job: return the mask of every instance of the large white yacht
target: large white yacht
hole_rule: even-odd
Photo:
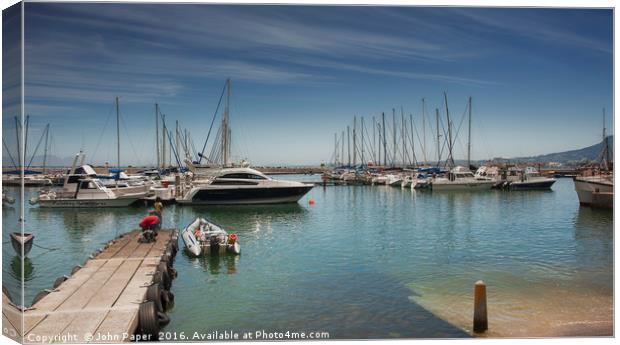
[[[436,177],[431,179],[430,186],[433,191],[445,190],[454,191],[467,190],[471,191],[482,190],[490,190],[495,183],[492,179],[477,179],[471,171],[461,166],[457,166],[450,171],[447,175],[447,177]]]
[[[275,180],[256,170],[246,167],[221,168],[209,182],[194,184],[182,192],[184,194],[176,199],[179,204],[263,204],[296,202],[314,187],[312,185],[291,181]]]

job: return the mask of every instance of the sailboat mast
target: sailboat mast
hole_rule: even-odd
[[[439,110],[440,109],[436,108],[436,119],[437,145],[437,165],[438,167],[441,161],[441,156],[440,137],[441,137],[439,129]]]
[[[373,163],[377,162],[376,151],[376,121],[374,115],[372,118],[373,137],[373,142],[372,159]]]
[[[396,165],[395,164],[397,152],[397,148],[396,130],[396,125],[395,110],[393,107],[393,147],[392,166]]]
[[[155,103],[155,110],[156,130],[156,152],[157,168],[161,167],[160,166],[160,157],[159,138],[159,108],[158,103]]]
[[[340,160],[341,160],[340,164],[342,167],[345,154],[344,155],[345,149],[344,140],[345,136],[344,133],[344,129],[341,133],[341,153]]]
[[[166,133],[167,131],[165,121],[165,114],[161,114],[162,120],[162,168],[165,168],[166,162],[166,139],[167,135]]]
[[[467,169],[470,169],[471,163],[471,123],[472,117],[471,119],[472,109],[472,98],[470,95],[468,105],[469,114],[468,115],[469,118],[468,123],[469,121],[468,130],[468,147],[467,160],[468,164]]]
[[[119,97],[115,97],[116,109],[116,114],[117,120],[116,118],[117,130],[117,168],[121,169],[120,168],[120,122],[119,101]]]
[[[356,116],[354,116],[353,131],[353,165],[356,166],[357,164],[357,143],[356,136],[357,138],[356,131],[357,133],[356,122]]]
[[[423,131],[422,129],[423,135],[423,143],[422,147],[424,159],[424,164],[427,165],[426,144],[426,132],[425,121],[426,117],[425,112],[425,98],[422,98],[422,113]]]
[[[18,166],[17,168],[21,170],[22,168],[22,161],[21,150],[20,133],[19,135],[20,127],[19,120],[17,116],[15,116],[15,121],[16,127],[15,125],[16,134],[17,150],[18,162]]]
[[[364,155],[364,149],[365,145],[364,136],[364,119],[362,115],[361,120],[361,162],[360,162],[363,168],[365,162]]]
[[[227,80],[227,90],[226,105],[223,123],[223,132],[222,130],[223,138],[223,144],[222,146],[224,151],[223,154],[224,162],[224,166],[228,166],[230,159],[230,149],[231,145],[230,140],[231,140],[230,136],[231,132],[229,126],[230,97],[231,91],[231,82],[229,77]]]
[[[411,142],[412,158],[412,162],[414,167],[418,166],[417,165],[417,159],[415,153],[415,148],[414,141],[415,143],[414,136],[413,118],[413,114],[410,114],[410,138]]]
[[[445,104],[446,110],[448,130],[449,140],[448,138],[449,158],[450,167],[451,169],[454,165],[453,155],[452,148],[452,135],[451,124],[449,114],[448,104],[447,99],[447,95],[445,91],[444,94]]]
[[[43,174],[47,173],[46,172],[46,166],[48,147],[48,141],[50,124],[47,124],[45,132],[45,144],[44,148],[43,167]]]
[[[387,166],[387,143],[386,139],[385,120],[385,115],[383,111],[382,114],[382,124],[383,138],[384,160],[384,166]]]
[[[406,167],[406,146],[405,131],[406,125],[405,127],[404,111],[401,105],[401,129],[402,149],[402,159],[403,167]]]
[[[351,155],[350,138],[350,128],[351,127],[347,126],[347,149],[348,163],[348,167],[352,166],[351,165]]]

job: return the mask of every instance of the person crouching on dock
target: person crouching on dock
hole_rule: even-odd
[[[159,229],[160,220],[155,211],[150,211],[148,216],[144,217],[139,224],[139,225],[142,230],[142,236],[141,238],[144,242],[148,243],[156,240],[158,227]]]

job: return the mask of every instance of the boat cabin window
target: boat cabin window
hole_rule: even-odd
[[[214,181],[210,184],[215,185],[256,185],[259,183],[257,182],[250,181],[224,180],[219,180],[219,179]]]
[[[98,189],[98,187],[96,183],[92,181],[82,181],[81,184],[80,189]]]
[[[228,179],[248,179],[261,180],[265,180],[266,178],[262,176],[253,174],[245,173],[233,173],[229,174],[226,174],[219,177],[219,178]]]

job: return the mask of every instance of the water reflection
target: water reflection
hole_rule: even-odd
[[[26,257],[22,260],[20,256],[14,256],[11,261],[10,268],[11,266],[11,273],[14,278],[21,281],[22,273],[22,266],[23,268],[23,280],[28,281],[32,279],[34,271],[34,266],[30,258]]]
[[[223,255],[212,255],[197,257],[191,257],[184,251],[182,251],[184,259],[188,260],[191,266],[195,268],[200,268],[204,271],[215,275],[224,273],[229,274],[233,274],[237,273],[237,264],[240,258],[240,255],[231,255],[227,254]]]

